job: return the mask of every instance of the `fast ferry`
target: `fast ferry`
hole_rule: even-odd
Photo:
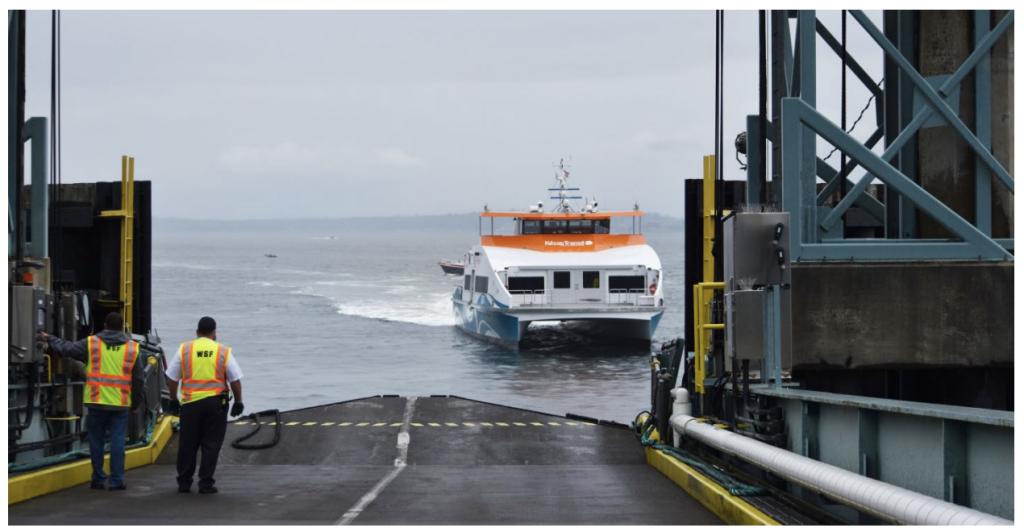
[[[486,208],[480,215],[480,242],[467,252],[462,282],[456,286],[452,298],[456,325],[470,334],[516,348],[532,323],[553,321],[576,324],[618,337],[650,341],[665,310],[661,261],[642,235],[642,211],[599,212],[597,201],[571,195],[580,189],[566,186],[569,173],[560,161],[556,177],[556,188],[549,188],[557,202],[550,212],[544,212],[542,201],[530,206],[526,212],[492,212]],[[571,200],[584,200],[584,205],[573,208]],[[612,234],[612,218],[616,218],[616,234]]]

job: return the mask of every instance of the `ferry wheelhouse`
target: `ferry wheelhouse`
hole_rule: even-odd
[[[642,235],[642,211],[599,212],[595,200],[577,211],[569,205],[570,192],[578,189],[564,187],[569,174],[560,167],[559,188],[552,188],[558,201],[553,212],[542,212],[542,202],[532,206],[527,212],[492,212],[486,209],[480,215],[480,240],[466,255],[462,282],[455,288],[452,299],[455,323],[466,332],[516,348],[532,322],[572,322],[599,329],[601,333],[650,341],[665,310],[661,261]],[[616,228],[628,227],[628,232],[612,233],[614,218]]]

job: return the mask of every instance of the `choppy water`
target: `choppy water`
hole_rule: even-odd
[[[453,395],[556,414],[572,413],[625,422],[649,407],[650,351],[633,343],[620,345],[554,326],[532,329],[517,353],[462,334],[453,325],[450,296],[457,277],[443,275],[436,261],[460,257],[478,238],[475,231],[458,234],[392,233],[349,235],[289,235],[157,233],[153,245],[153,323],[168,351],[193,338],[198,317],[209,314],[218,321],[218,340],[231,346],[244,372],[244,398],[248,411],[276,408],[287,410],[381,394],[416,395]],[[682,277],[683,237],[677,234],[647,234],[648,240],[663,260],[668,309],[657,331],[654,346],[684,334]]]

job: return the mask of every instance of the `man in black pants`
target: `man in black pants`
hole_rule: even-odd
[[[199,466],[199,494],[218,493],[213,476],[226,431],[228,408],[228,387],[236,398],[230,414],[236,417],[243,412],[241,379],[243,375],[229,348],[216,342],[216,323],[212,317],[202,317],[199,322],[196,333],[196,340],[182,344],[166,370],[168,386],[172,398],[171,411],[180,410],[180,425],[177,473],[178,492],[189,493],[196,467],[196,454],[202,449],[202,457]],[[180,382],[181,402],[177,400]]]

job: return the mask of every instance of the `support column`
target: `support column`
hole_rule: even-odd
[[[1012,175],[1014,175],[1014,63],[1013,54],[1015,21],[993,47],[991,55],[991,106],[992,152],[997,161]],[[1014,196],[998,183],[992,183],[992,230],[994,238],[1012,238],[1014,234]],[[999,23],[1008,12],[1002,10],[992,10],[991,27]]]
[[[918,161],[921,186],[966,220],[975,220],[975,174],[974,157],[969,146],[950,125],[935,125],[927,122],[918,134]],[[973,50],[973,13],[969,11],[935,11],[923,10],[918,12],[920,22],[919,45],[919,71],[924,78],[952,75]],[[959,116],[968,128],[975,129],[975,72],[971,72],[960,85]],[[923,238],[952,238],[952,234],[929,216],[918,214],[919,236]],[[918,93],[915,97],[919,106],[923,99]]]

